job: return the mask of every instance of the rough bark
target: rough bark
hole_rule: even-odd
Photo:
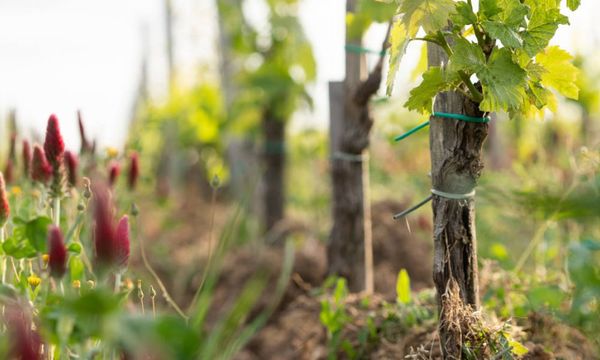
[[[477,247],[475,223],[475,203],[473,198],[466,200],[454,200],[434,195],[432,202],[434,222],[433,236],[434,252],[433,277],[440,307],[440,322],[439,333],[445,359],[461,359],[462,338],[460,328],[453,326],[459,320],[454,317],[456,313],[446,305],[469,307],[474,310],[479,307],[477,258]],[[430,124],[430,140],[432,185],[434,189],[450,193],[465,194],[473,190],[483,169],[482,156],[482,146],[488,132],[488,124],[466,122],[450,119],[433,117]],[[479,117],[483,115],[476,104],[458,92],[443,92],[436,97],[434,110],[438,112],[456,113]],[[429,46],[428,51],[429,66],[437,66],[447,62],[443,52],[438,46]]]
[[[372,271],[365,271],[365,262],[372,267],[372,253],[370,237],[370,205],[365,195],[365,188],[367,180],[368,162],[337,158],[335,153],[342,153],[358,159],[367,150],[369,143],[369,136],[373,121],[369,107],[369,100],[379,89],[381,82],[383,57],[380,58],[373,71],[367,76],[366,64],[364,55],[346,52],[346,75],[343,87],[343,125],[339,127],[332,143],[332,155],[331,172],[333,188],[333,223],[328,246],[328,270],[330,274],[335,274],[346,278],[350,291],[372,290]],[[355,0],[347,0],[346,12],[354,12]],[[361,39],[348,39],[347,44],[361,46]]]
[[[279,119],[267,112],[264,116],[262,124],[262,128],[264,136],[263,163],[264,168],[263,179],[263,201],[264,205],[263,214],[264,218],[263,225],[265,233],[271,231],[284,217],[284,202],[285,198],[284,187],[285,151],[285,124],[283,119]]]

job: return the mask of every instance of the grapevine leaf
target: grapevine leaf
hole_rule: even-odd
[[[357,7],[359,13],[363,13],[369,16],[372,20],[376,22],[383,23],[390,21],[395,14],[397,7],[396,2],[386,2],[374,0],[360,0]]]
[[[422,113],[427,113],[431,112],[433,99],[439,92],[447,89],[448,85],[447,80],[444,75],[442,69],[439,67],[431,67],[422,75],[423,79],[421,83],[410,91],[409,99],[404,106],[411,110],[415,110]]]
[[[442,29],[447,26],[450,14],[454,12],[455,8],[455,4],[453,0],[405,0],[400,3],[399,12],[404,14],[402,19],[408,29],[423,27],[426,33],[432,33]]]
[[[540,53],[536,56],[536,61],[546,70],[541,75],[541,81],[544,86],[552,87],[565,96],[572,99],[577,99],[579,90],[576,83],[579,71],[571,62],[573,58],[569,53],[556,46],[549,46],[544,52]]]
[[[559,25],[553,24],[544,24],[536,27],[530,28],[522,33],[521,35],[523,39],[523,45],[525,50],[529,56],[534,56],[540,51],[544,49],[548,44],[550,40],[554,35]]]
[[[484,67],[486,62],[484,53],[478,45],[467,40],[462,37],[458,37],[454,42],[453,53],[449,60],[453,68],[460,70],[465,70],[471,73],[478,72]]]
[[[567,7],[572,11],[574,11],[580,6],[581,0],[567,0]]]
[[[521,32],[521,36],[523,39],[523,46],[528,55],[532,57],[544,49],[552,38],[557,30],[559,25],[564,24],[568,24],[568,20],[564,15],[560,14],[556,1],[552,0],[538,1],[529,0],[525,3],[530,6],[532,10],[527,29]]]
[[[541,109],[549,103],[549,100],[552,94],[549,90],[544,88],[540,83],[536,82],[534,83],[530,83],[527,90],[527,94],[531,102],[537,109]]]
[[[464,26],[477,23],[477,17],[467,2],[457,2],[455,8],[456,13],[452,14],[451,17],[452,23],[462,29]]]
[[[498,21],[483,21],[482,25],[484,29],[491,37],[500,41],[504,46],[512,48],[518,48],[522,46],[522,40],[518,32],[510,26]]]
[[[519,0],[498,0],[498,4],[503,10],[498,15],[498,17],[501,21],[503,23],[510,27],[515,28],[519,27],[523,23],[525,16],[527,16],[529,12],[529,8],[525,5]]]
[[[398,11],[402,15],[400,20],[394,22],[390,35],[390,54],[389,67],[387,79],[387,94],[391,95],[394,79],[398,69],[399,63],[406,50],[409,40],[416,36],[418,30],[421,26],[428,34],[434,33],[448,25],[450,14],[454,12],[455,6],[454,0],[405,0],[400,3]]]
[[[390,32],[390,49],[389,68],[386,81],[387,95],[391,95],[394,81],[399,65],[401,59],[405,52],[410,39],[410,38],[415,36],[418,28],[414,28],[409,31],[403,21],[399,20],[396,20],[393,25]]]
[[[539,64],[534,62],[530,62],[525,68],[530,79],[531,79],[537,82],[541,81],[542,77],[542,74],[546,72],[546,70],[543,66]]]
[[[359,13],[346,13],[346,39],[353,40],[360,39],[367,29],[368,29],[372,22],[371,18],[367,14]]]
[[[480,12],[482,13],[483,17],[489,20],[495,20],[511,28],[516,29],[523,23],[525,17],[529,12],[529,7],[521,3],[521,0],[481,0],[480,5]]]
[[[510,51],[505,48],[496,48],[492,53],[485,68],[476,73],[482,84],[484,98],[480,105],[480,109],[484,111],[490,111],[507,110],[513,108],[519,108],[526,98],[525,90],[526,82],[526,72],[517,64],[512,59]]]
[[[496,0],[481,0],[480,3],[480,9],[479,11],[485,18],[490,19],[498,14],[503,11],[502,10],[498,5],[498,1]]]
[[[427,44],[423,44],[421,48],[419,59],[416,66],[415,67],[411,73],[410,81],[414,81],[422,74],[427,70],[428,60],[427,53],[428,55],[427,48]]]

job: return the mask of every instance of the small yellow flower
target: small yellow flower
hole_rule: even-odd
[[[17,197],[21,195],[22,193],[22,189],[18,186],[14,186],[11,188],[11,192],[13,196]]]
[[[47,265],[49,261],[49,254],[43,254],[42,257],[42,261],[43,259],[44,266],[48,266]]]
[[[78,280],[74,280],[72,283],[72,287],[76,289],[79,289],[81,286],[81,282]]]
[[[41,278],[34,274],[31,274],[27,279],[29,285],[35,288],[41,284]]]
[[[119,153],[119,152],[116,148],[112,147],[108,147],[107,149],[106,147],[106,154],[108,158],[112,159],[117,157]]]

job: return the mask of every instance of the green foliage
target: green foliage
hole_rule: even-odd
[[[51,223],[51,219],[45,216],[40,216],[28,221],[18,218],[13,219],[15,226],[12,235],[2,245],[5,254],[12,256],[18,259],[36,257],[38,253],[45,253],[47,245],[47,231],[48,227]]]
[[[423,75],[423,81],[418,86],[411,90],[409,99],[405,105],[409,110],[418,110],[432,107],[432,100],[438,92],[443,91],[446,86],[445,75],[444,77],[443,70],[439,67],[430,67]]]
[[[306,90],[306,85],[314,80],[316,76],[316,64],[310,44],[306,38],[297,16],[297,0],[274,0],[268,1],[270,32],[266,34],[252,38],[244,52],[237,52],[240,61],[247,61],[251,58],[258,66],[241,68],[236,79],[238,93],[228,116],[232,123],[244,122],[235,126],[237,130],[246,132],[255,130],[263,116],[270,115],[285,122],[302,102],[312,106],[312,101]],[[246,31],[257,34],[259,32],[243,22],[244,26],[230,29],[236,38],[238,32]],[[248,113],[253,116],[247,118]]]
[[[193,154],[199,154],[200,163],[208,180],[217,173],[226,182],[228,178],[227,168],[224,163],[224,134],[230,131],[230,123],[228,123],[220,88],[210,82],[205,82],[188,89],[174,88],[172,94],[165,103],[149,103],[143,110],[139,120],[132,131],[135,135],[130,138],[131,147],[144,150],[141,155],[144,159],[141,164],[156,164],[163,154],[165,147],[169,147],[171,157]],[[190,161],[186,159],[171,159],[177,163],[182,163]],[[147,172],[153,171],[147,168]]]
[[[335,359],[338,352],[342,347],[347,353],[352,347],[344,346],[344,342],[341,336],[344,328],[351,319],[345,308],[345,300],[348,295],[348,291],[345,278],[337,278],[328,282],[336,281],[331,298],[324,298],[321,302],[321,309],[319,317],[320,320],[327,330],[328,338],[328,359]]]
[[[405,269],[401,269],[398,275],[396,283],[397,302],[405,305],[411,303],[411,296],[410,279],[408,273]]]
[[[371,26],[373,22],[381,23],[390,22],[396,11],[396,5],[392,2],[386,2],[378,0],[359,0],[353,13],[346,14],[346,38],[349,40],[357,40],[361,39],[367,29]]]
[[[241,284],[241,291],[228,308],[215,303],[214,294],[223,258],[237,232],[237,216],[227,225],[218,245],[212,252],[212,260],[204,270],[206,281],[198,290],[197,300],[185,312],[179,308],[150,265],[143,268],[127,268],[127,262],[113,267],[101,267],[93,252],[95,245],[94,226],[99,226],[90,197],[86,188],[72,187],[67,196],[57,199],[45,184],[32,184],[29,178],[18,176],[9,186],[11,215],[0,231],[0,307],[4,308],[0,321],[0,358],[20,358],[21,354],[9,354],[10,348],[25,334],[40,338],[45,348],[38,355],[45,358],[111,359],[128,357],[141,358],[151,356],[163,359],[231,359],[266,322],[277,306],[287,286],[294,262],[294,248],[291,242],[286,243],[280,274],[268,300],[267,308],[257,312],[257,303],[271,277],[260,271]],[[218,108],[199,101],[195,108],[169,103],[156,112],[153,125],[162,125],[170,116],[181,121],[181,126],[192,126],[197,118],[190,115],[199,112],[208,113]],[[60,227],[67,253],[63,265],[60,248],[48,249],[48,229],[57,211],[49,205],[57,203],[61,210]],[[114,218],[130,210],[133,192],[122,194],[119,187],[112,187],[109,211]],[[141,245],[137,230],[139,225],[137,215],[130,214],[131,229],[127,235],[127,251],[136,251]],[[219,104],[218,92],[204,91],[200,97],[212,104]],[[212,140],[185,133],[190,136],[188,146],[202,141],[208,147]],[[50,272],[52,266],[67,267],[64,275]],[[170,314],[163,300],[177,312],[177,318]],[[82,165],[83,175],[92,178],[92,172]],[[98,176],[94,169],[94,186],[100,186]],[[206,314],[217,309],[219,313],[211,314],[210,325]],[[131,280],[141,277],[135,289]],[[10,327],[22,327],[22,331],[11,331]],[[184,96],[179,101],[195,102]],[[152,274],[152,280],[147,280],[146,273]],[[98,157],[89,160],[100,162]],[[51,258],[58,253],[57,260]]]
[[[560,25],[568,24],[568,18],[560,13],[560,1],[550,0],[537,1],[529,0],[481,0],[476,13],[470,1],[399,0],[398,11],[402,16],[394,23],[390,39],[391,46],[390,67],[388,74],[388,94],[391,93],[394,78],[399,63],[409,41],[415,38],[420,28],[425,32],[425,36],[419,39],[438,44],[450,58],[443,71],[426,72],[420,85],[412,91],[406,105],[410,109],[426,113],[431,112],[432,100],[438,92],[448,90],[459,90],[480,105],[480,109],[485,112],[506,111],[514,115],[533,114],[553,104],[553,95],[549,89],[553,89],[567,97],[574,98],[578,97],[577,78],[578,70],[570,63],[571,57],[566,52],[554,46],[546,47]],[[579,4],[573,1],[567,5],[574,10]],[[475,82],[480,82],[480,89]]]
[[[512,109],[518,108],[526,99],[526,72],[512,61],[510,51],[506,48],[495,48],[487,62],[487,66],[482,67],[481,71],[477,74],[480,78],[483,88],[483,99],[479,109],[489,112]]]

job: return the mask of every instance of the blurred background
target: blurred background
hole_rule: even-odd
[[[95,140],[101,166],[123,159],[132,151],[140,152],[143,184],[136,192],[142,234],[152,245],[153,263],[177,301],[188,305],[202,279],[198,270],[209,263],[212,236],[228,243],[216,297],[225,305],[257,269],[268,269],[273,275],[281,271],[281,249],[263,247],[285,238],[292,239],[297,251],[292,285],[286,290],[280,316],[308,316],[301,311],[319,312],[319,303],[293,307],[300,294],[312,294],[327,279],[326,246],[331,228],[331,193],[328,131],[330,112],[328,83],[345,79],[345,1],[339,0],[46,0],[0,0],[0,165],[4,170],[9,126],[14,121],[22,138],[41,139],[49,113],[58,114],[68,149],[81,148],[77,113],[80,109],[89,141]],[[600,27],[596,24],[600,1],[585,0],[575,13],[565,10],[572,25],[560,27],[553,42],[572,53],[583,75],[579,80],[580,98],[576,102],[558,97],[554,113],[547,113],[540,119],[510,119],[498,113],[485,146],[485,168],[478,191],[477,227],[480,250],[483,303],[503,317],[520,316],[542,309],[588,335],[599,332],[600,269],[599,265],[600,165]],[[371,101],[375,124],[371,136],[369,169],[375,263],[375,290],[387,299],[395,296],[398,271],[407,269],[414,290],[431,287],[431,209],[427,205],[400,222],[391,216],[428,196],[430,187],[428,134],[425,130],[398,144],[391,139],[425,120],[403,108],[409,90],[417,83],[426,65],[421,43],[411,43],[399,70],[393,95],[387,98],[383,85]],[[262,177],[265,157],[286,153],[283,189],[285,211],[276,208],[277,227],[268,224],[269,200],[261,197],[271,185]],[[365,54],[368,69],[374,68],[387,28],[386,21],[364,23],[364,47],[374,52]],[[260,358],[282,351],[290,334],[275,342],[255,344],[254,354]],[[295,332],[293,323],[272,324],[264,338],[278,332]],[[285,123],[285,128],[267,124],[265,113]],[[285,142],[267,137],[270,131],[283,131]],[[577,337],[565,341],[565,348],[577,343]]]
[[[172,72],[179,87],[188,88],[203,82],[217,82],[219,78],[219,16],[213,0],[170,0],[170,16],[164,0],[91,1],[57,0],[41,2],[33,0],[1,0],[0,5],[0,84],[0,111],[7,113],[9,109],[17,108],[22,126],[41,127],[46,120],[46,114],[53,112],[66,120],[75,117],[73,109],[80,109],[86,114],[89,129],[102,145],[122,146],[142,85],[152,101],[164,104],[168,95],[168,78]],[[312,127],[326,129],[328,121],[327,81],[342,80],[344,73],[344,0],[304,0],[299,3],[298,16],[313,50],[317,65],[317,78],[307,87],[314,100],[314,110],[299,109],[293,121],[293,129]],[[560,28],[553,42],[570,51],[586,56],[597,55],[600,31],[594,20],[600,6],[596,1],[584,1],[580,10],[570,15],[571,25]],[[250,23],[259,31],[267,32],[269,27],[265,0],[239,1]],[[409,47],[406,61],[398,76],[402,84],[410,79],[410,74],[418,59],[420,44]],[[370,27],[365,37],[365,44],[377,48],[385,31],[385,24]],[[76,127],[74,121],[65,125],[70,145],[77,146]],[[397,86],[396,91],[400,105],[407,93],[406,86]]]

